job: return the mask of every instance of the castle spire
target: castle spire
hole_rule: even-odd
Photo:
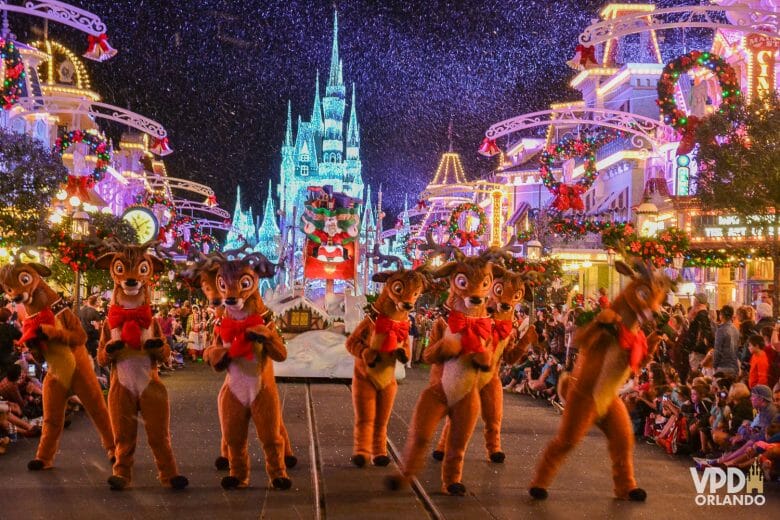
[[[356,114],[356,98],[355,85],[353,81],[352,88],[352,93],[351,112],[347,132],[347,146],[359,146],[360,139],[359,136],[359,127]]]
[[[331,59],[328,84],[330,86],[338,86],[343,84],[341,72],[341,63],[339,58],[338,45],[338,14],[336,10],[334,13],[333,35],[332,46]]]
[[[285,136],[285,140],[284,145],[287,146],[292,146],[292,129],[291,106],[291,102],[288,98],[287,124]]]
[[[231,228],[226,239],[225,248],[228,249],[235,249],[241,247],[246,237],[243,236],[244,226],[244,218],[241,205],[240,184],[237,188],[236,203],[233,215]]]
[[[272,183],[269,181],[269,188],[262,219],[257,231],[257,244],[254,251],[260,252],[273,261],[277,260],[279,255],[278,246],[281,233],[276,222],[276,214],[272,194]]]
[[[315,86],[315,95],[311,119],[311,124],[314,130],[323,133],[324,131],[324,126],[319,87],[319,71],[317,68]]]
[[[366,201],[364,207],[364,211],[361,226],[363,235],[368,238],[369,229],[373,230],[372,235],[375,230],[375,226],[376,224],[373,212],[371,197],[371,188],[368,184],[366,191]]]

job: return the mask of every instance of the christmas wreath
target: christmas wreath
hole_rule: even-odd
[[[539,159],[540,165],[539,171],[543,184],[555,197],[551,205],[555,210],[564,211],[571,209],[578,211],[584,211],[584,205],[581,197],[594,183],[598,175],[596,167],[596,149],[623,134],[619,131],[604,130],[583,138],[570,136],[566,136],[557,143],[549,146],[542,152]],[[552,172],[555,161],[568,160],[572,158],[585,158],[584,174],[573,184],[566,184],[556,180]]]
[[[426,259],[427,255],[424,247],[427,243],[424,239],[407,236],[403,247],[404,254],[409,261],[414,262],[424,261]]]
[[[479,246],[478,238],[486,233],[488,222],[487,217],[484,211],[476,203],[464,203],[455,207],[451,214],[449,222],[449,229],[453,237],[455,244],[459,247],[463,247],[467,245],[475,246]],[[466,216],[470,213],[474,214],[479,218],[479,223],[475,230],[467,229],[461,226],[461,218]]]
[[[0,53],[2,56],[5,74],[2,94],[3,104],[3,108],[7,110],[13,107],[17,102],[22,93],[26,74],[25,67],[18,49],[16,47],[14,42],[9,39],[0,38]]]
[[[96,165],[91,175],[92,183],[100,182],[104,177],[111,159],[107,141],[103,138],[95,133],[78,130],[68,131],[61,129],[55,143],[54,152],[60,156],[73,144],[82,142],[88,144],[90,150],[90,154],[97,156]]]
[[[675,86],[681,74],[685,73],[697,66],[709,69],[716,77],[721,88],[721,96],[722,102],[719,108],[721,111],[734,105],[737,101],[741,94],[736,72],[722,57],[708,52],[692,51],[666,64],[663,70],[657,86],[658,97],[657,102],[664,122],[672,126],[682,134],[682,138],[676,154],[686,154],[693,150],[695,143],[695,132],[700,120],[697,116],[687,114],[682,110],[678,108],[675,98]]]
[[[452,236],[449,230],[449,223],[444,220],[437,220],[428,225],[425,232],[426,236],[430,229],[432,240],[439,245],[444,245],[450,242]]]

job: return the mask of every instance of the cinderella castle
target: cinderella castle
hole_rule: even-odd
[[[330,68],[324,94],[321,98],[319,71],[316,75],[314,98],[310,121],[304,121],[298,115],[296,132],[293,131],[292,105],[288,102],[286,127],[281,150],[280,178],[275,190],[279,200],[279,210],[277,214],[270,187],[262,218],[253,216],[252,208],[242,208],[239,186],[233,220],[233,230],[228,234],[225,249],[240,247],[245,242],[274,261],[278,261],[282,243],[290,245],[292,229],[300,227],[300,220],[308,194],[308,186],[333,185],[334,191],[342,192],[361,200],[366,200],[361,235],[375,227],[375,216],[371,208],[370,191],[365,199],[360,156],[360,131],[357,117],[355,88],[352,84],[349,118],[345,123],[346,105],[346,89],[343,78],[343,64],[339,56],[338,39],[338,18],[336,13],[334,18]],[[303,234],[297,230],[295,237],[296,246],[303,240]],[[282,232],[287,234],[282,241]]]

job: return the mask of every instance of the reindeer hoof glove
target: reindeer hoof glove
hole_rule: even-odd
[[[224,471],[229,470],[229,460],[225,457],[220,456],[216,458],[214,464],[216,469],[220,471]]]
[[[155,339],[150,339],[145,342],[144,345],[144,349],[149,350],[157,349],[162,348],[164,344],[163,340],[158,338],[153,338]]]
[[[543,500],[548,497],[548,493],[546,489],[538,487],[532,487],[529,489],[529,493],[535,500]]]
[[[34,459],[30,461],[29,461],[27,465],[28,470],[33,471],[38,471],[42,470],[46,467],[45,466],[44,462],[38,459]]]
[[[350,460],[352,464],[358,467],[364,467],[366,463],[366,457],[361,454],[357,454],[352,456]]]
[[[404,364],[408,362],[408,357],[405,350],[400,348],[395,350],[395,356],[398,361]]]
[[[298,461],[297,457],[293,455],[284,455],[284,460],[286,468],[293,468],[297,465]]]
[[[444,451],[434,450],[432,453],[432,458],[438,461],[442,461],[444,457]]]
[[[184,476],[178,475],[171,478],[170,483],[171,488],[175,490],[179,490],[183,489],[187,487],[189,483],[188,479]]]
[[[632,501],[643,502],[647,499],[647,494],[645,490],[641,488],[635,488],[628,492],[628,500]]]
[[[498,452],[491,453],[489,456],[490,460],[495,463],[502,463],[504,462],[506,457],[505,453],[501,451],[496,451]]]
[[[124,348],[125,347],[124,342],[120,341],[116,341],[110,342],[106,345],[105,349],[108,354],[112,354]]]
[[[466,492],[466,488],[464,484],[457,482],[459,483],[452,483],[447,486],[447,493],[452,496],[464,496]]]
[[[124,478],[120,476],[116,475],[112,475],[107,481],[109,485],[111,490],[118,491],[122,490],[127,487],[128,481]]]
[[[226,476],[221,480],[221,484],[222,488],[228,490],[232,489],[236,489],[239,487],[240,483],[239,479],[235,477],[231,476]]]
[[[372,461],[375,466],[377,466],[383,467],[389,465],[390,461],[390,458],[386,455],[381,455],[374,457]]]

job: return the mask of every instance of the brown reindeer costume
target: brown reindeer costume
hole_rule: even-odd
[[[147,252],[147,246],[132,246],[114,243],[114,251],[102,255],[96,262],[97,267],[109,270],[115,285],[106,321],[102,329],[98,352],[98,363],[112,368],[108,400],[110,417],[116,443],[116,458],[109,484],[112,490],[121,490],[130,485],[137,439],[138,415],[140,411],[157,468],[159,482],[174,489],[182,489],[188,485],[187,478],[179,474],[171,445],[170,430],[170,412],[167,389],[158,376],[157,363],[166,360],[171,352],[157,321],[153,320],[151,310],[151,281],[154,271],[162,269],[163,265],[160,259]]]
[[[43,383],[43,422],[42,433],[35,458],[28,463],[28,470],[51,469],[63,429],[68,396],[72,393],[80,399],[99,433],[102,443],[111,459],[114,455],[114,440],[107,408],[95,373],[92,360],[85,346],[87,337],[80,321],[69,308],[65,308],[55,316],[50,308],[60,299],[42,278],[50,275],[51,271],[43,265],[32,263],[16,263],[0,268],[0,286],[13,301],[24,305],[28,315],[23,324],[24,335],[19,341],[28,347],[38,361],[46,360],[50,369]]]
[[[407,362],[411,355],[407,340],[410,326],[408,316],[427,284],[427,280],[421,272],[401,269],[396,271],[376,273],[372,279],[385,285],[380,295],[368,311],[366,316],[347,339],[346,348],[355,359],[352,387],[353,405],[355,414],[353,455],[350,461],[360,468],[373,456],[372,462],[378,466],[386,466],[390,461],[386,451],[387,429],[397,390],[395,375],[396,361]]]
[[[492,344],[492,366],[490,372],[480,372],[477,383],[482,417],[485,427],[484,434],[488,459],[496,463],[503,463],[506,455],[501,449],[500,434],[503,412],[503,390],[498,374],[501,360],[512,365],[520,358],[529,346],[538,340],[535,330],[532,326],[519,338],[514,312],[515,306],[523,301],[525,293],[526,275],[504,271],[494,279],[490,292],[488,311],[493,321]],[[451,421],[447,418],[439,442],[433,453],[433,459],[443,460]]]
[[[424,360],[432,365],[428,387],[421,393],[415,408],[403,456],[401,475],[388,478],[386,484],[389,489],[398,489],[418,474],[424,464],[425,452],[439,421],[446,416],[451,424],[442,467],[442,489],[452,495],[464,495],[466,489],[461,480],[465,451],[479,415],[479,397],[477,385],[485,361],[489,366],[492,340],[492,323],[487,314],[486,306],[493,277],[493,264],[482,258],[465,258],[461,255],[459,260],[450,262],[433,272],[433,278],[447,278],[451,284],[447,302],[448,318],[437,320],[431,335],[431,344],[424,352]]]
[[[227,445],[230,475],[223,478],[221,484],[226,489],[247,487],[249,480],[248,430],[250,420],[253,421],[266,458],[266,470],[275,489],[289,489],[292,484],[286,472],[286,464],[294,465],[297,460],[286,459],[284,429],[272,361],[283,362],[287,355],[286,348],[273,323],[271,313],[260,297],[258,283],[260,278],[273,276],[275,266],[260,254],[250,254],[240,260],[220,261],[216,277],[217,287],[225,305],[226,312],[219,329],[222,346],[213,345],[206,350],[204,357],[211,366],[228,372],[220,392],[218,405],[223,437]]]
[[[586,434],[594,422],[605,433],[611,458],[615,497],[644,502],[647,493],[635,483],[633,465],[633,431],[626,407],[617,395],[618,389],[626,380],[632,370],[636,372],[652,355],[660,340],[654,333],[647,339],[639,328],[641,324],[652,319],[652,314],[659,309],[672,284],[666,276],[639,262],[633,270],[621,261],[615,265],[620,273],[631,277],[631,281],[615,300],[610,309],[601,311],[593,322],[577,333],[575,341],[580,351],[572,375],[561,380],[560,391],[566,402],[557,436],[548,444],[538,463],[529,491],[532,497],[542,500],[548,496],[547,489],[552,482],[564,459]]]

